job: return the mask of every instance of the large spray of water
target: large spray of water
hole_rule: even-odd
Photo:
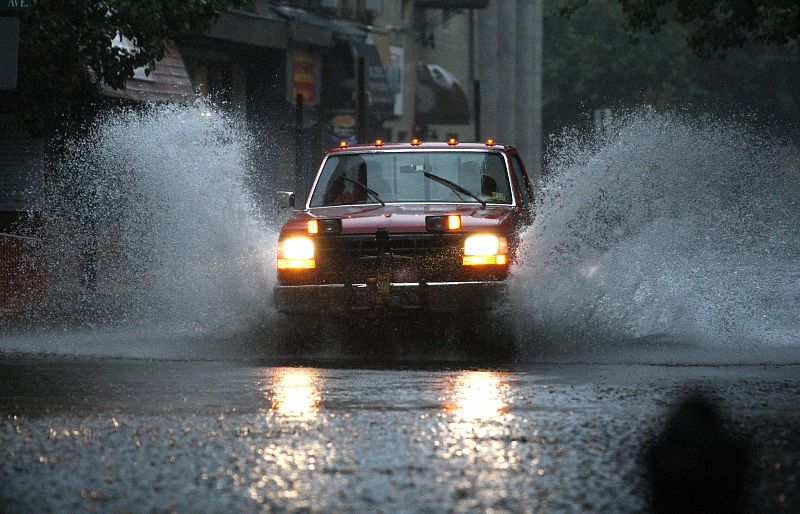
[[[262,214],[247,187],[250,137],[235,120],[204,104],[189,106],[152,106],[145,109],[114,111],[92,126],[86,135],[69,143],[64,156],[47,185],[39,206],[48,271],[48,304],[44,314],[48,317],[127,326],[168,326],[191,330],[236,328],[268,314],[272,249],[275,237],[265,227]]]
[[[761,137],[742,124],[707,119],[700,120],[643,109],[618,118],[602,136],[591,138],[568,132],[557,140],[547,162],[548,176],[540,193],[535,222],[524,235],[524,258],[512,274],[510,303],[523,347],[583,347],[659,336],[663,340],[718,345],[800,345],[800,157],[795,147]]]
[[[690,118],[643,109],[618,118],[600,137],[568,132],[555,141],[547,162],[548,177],[540,191],[535,222],[525,233],[522,260],[513,270],[508,304],[523,349],[589,349],[642,339],[720,346],[797,346],[800,329],[800,158],[795,147],[762,137],[743,124]],[[208,346],[217,341],[216,358],[234,354],[224,333],[235,335],[259,322],[271,334],[274,234],[251,190],[249,173],[251,138],[234,120],[203,104],[192,106],[155,106],[142,110],[114,111],[69,145],[63,159],[49,179],[39,207],[48,271],[48,303],[39,318],[45,327],[60,319],[79,326],[54,339],[31,333],[4,340],[3,349],[136,356],[213,356]],[[188,331],[194,342],[182,344]]]

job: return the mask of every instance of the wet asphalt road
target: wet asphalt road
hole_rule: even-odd
[[[733,432],[750,439],[755,449],[754,510],[764,512],[797,512],[800,508],[800,365],[687,366],[580,362],[491,369],[462,365],[388,367],[347,361],[302,366],[271,362],[232,362],[41,357],[0,354],[0,512],[222,512],[245,511],[455,512],[472,511],[519,512],[636,512],[646,510],[646,486],[642,477],[641,450],[662,425],[667,408],[688,391],[699,387],[718,400]]]

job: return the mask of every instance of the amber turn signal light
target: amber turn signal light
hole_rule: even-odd
[[[421,142],[419,138],[413,138],[411,141],[411,145],[413,146],[417,146],[421,144]]]
[[[449,215],[447,218],[447,226],[448,230],[459,230],[461,227],[461,219],[460,215]]]
[[[508,263],[507,259],[507,255],[501,255],[489,255],[483,256],[479,255],[473,256],[464,256],[463,259],[462,264],[466,266],[493,265],[504,265]]]
[[[448,215],[444,216],[426,216],[426,232],[441,233],[448,231],[454,231],[462,229],[462,221],[460,215]]]
[[[318,235],[337,234],[342,232],[342,222],[341,218],[322,218],[318,219],[312,219],[307,222],[307,233],[310,235]]]

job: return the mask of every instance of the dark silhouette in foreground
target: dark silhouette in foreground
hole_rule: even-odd
[[[650,489],[650,511],[657,513],[704,513],[715,512],[738,513],[750,511],[749,490],[749,479],[751,464],[751,452],[749,444],[727,432],[717,408],[700,395],[694,395],[680,402],[669,417],[666,426],[649,447],[644,455]]]

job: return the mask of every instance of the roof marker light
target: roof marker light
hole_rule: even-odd
[[[457,145],[457,141],[456,138],[449,138],[447,142],[449,144],[447,145],[453,146]]]
[[[494,139],[490,138],[486,140],[486,146],[494,146],[495,142]]]
[[[384,141],[381,139],[376,139],[375,142],[375,146],[380,147],[381,147],[384,145]]]
[[[419,138],[413,138],[411,141],[411,145],[414,146],[418,146],[422,143],[421,142]]]
[[[347,148],[349,145],[350,144],[346,141],[343,140],[339,142],[339,148]]]

